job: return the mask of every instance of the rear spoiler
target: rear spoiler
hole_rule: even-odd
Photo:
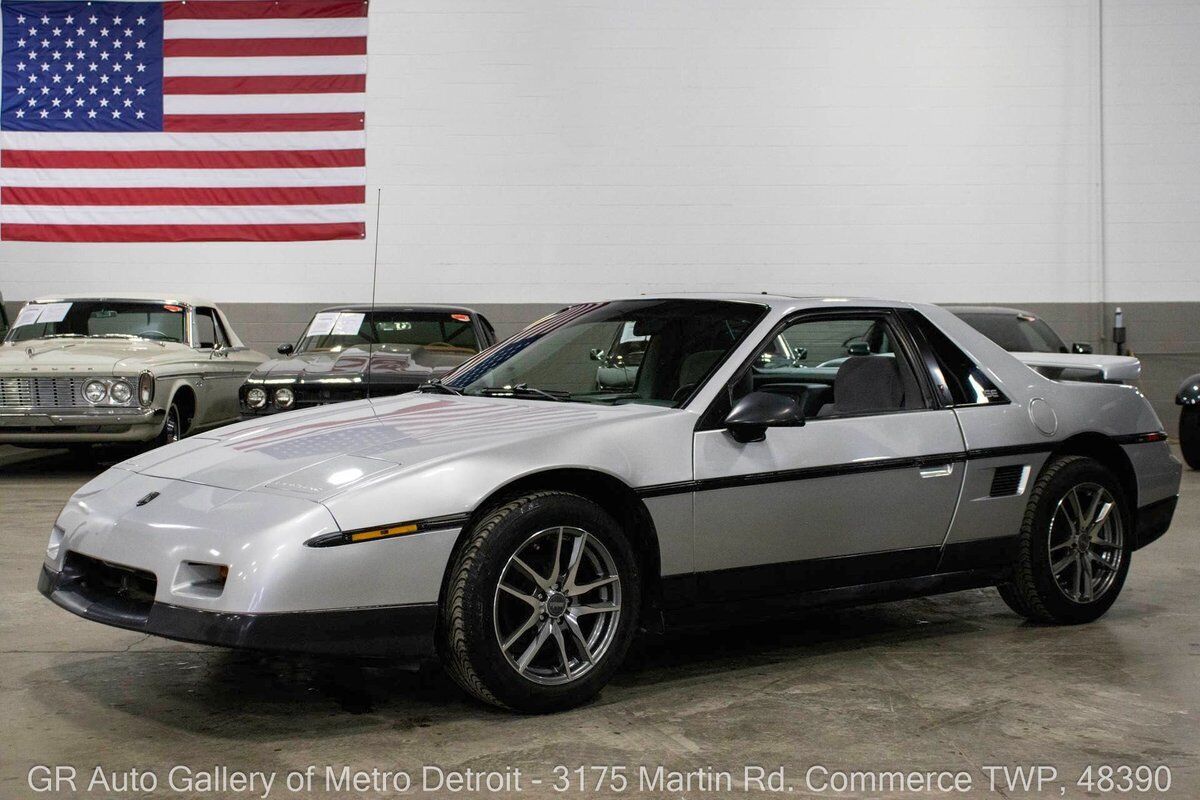
[[[1065,380],[1119,383],[1127,383],[1137,381],[1141,372],[1141,361],[1135,357],[1085,354],[1015,352],[1011,354],[1046,377],[1056,380]]]

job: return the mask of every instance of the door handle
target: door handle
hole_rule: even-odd
[[[922,478],[947,477],[953,474],[953,462],[933,467],[922,468],[918,471]]]

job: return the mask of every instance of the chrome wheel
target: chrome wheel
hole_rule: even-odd
[[[1099,484],[1089,482],[1073,486],[1057,503],[1051,520],[1048,540],[1049,560],[1056,585],[1066,598],[1076,603],[1090,603],[1104,596],[1116,579],[1125,556],[1123,523],[1116,501],[1109,491]]]
[[[180,432],[180,417],[178,409],[174,404],[169,408],[162,435],[163,443],[171,443],[179,441],[181,437]]]
[[[597,537],[578,527],[563,526],[541,530],[528,537],[503,567],[495,592],[493,610],[496,641],[509,664],[520,676],[545,686],[569,683],[588,673],[606,654],[617,630],[621,612],[621,580],[610,552]]]

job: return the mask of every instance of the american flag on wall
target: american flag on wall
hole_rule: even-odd
[[[61,2],[37,0],[0,0],[0,240],[90,242],[362,239],[365,234],[365,104],[367,5],[363,0],[180,0],[176,2]]]

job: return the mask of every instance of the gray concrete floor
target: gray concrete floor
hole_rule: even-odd
[[[965,796],[1026,797],[1035,793],[989,790],[984,765],[1050,765],[1060,776],[1045,796],[1087,797],[1074,781],[1087,765],[1169,765],[1174,775],[1170,797],[1200,797],[1200,473],[1186,474],[1181,507],[1168,537],[1136,555],[1123,595],[1104,620],[1084,627],[1056,628],[1024,624],[990,590],[802,616],[785,623],[644,641],[598,702],[552,717],[516,717],[472,704],[445,679],[353,664],[257,656],[154,639],[80,620],[44,600],[34,589],[49,528],[67,496],[97,469],[75,466],[65,454],[23,455],[0,447],[0,797],[32,797],[25,776],[33,764],[74,764],[85,783],[93,768],[156,770],[160,796],[226,797],[230,793],[171,792],[165,783],[171,766],[277,771],[272,797],[358,796],[354,792],[295,794],[281,786],[286,772],[313,764],[414,771],[431,764],[447,769],[522,769],[522,797],[594,795],[552,792],[553,766],[628,765],[634,781],[622,796],[680,796],[639,786],[638,767],[727,769],[739,780],[744,764],[783,767],[792,796],[807,796],[805,773],[814,764],[842,770],[968,770],[975,788]],[[360,796],[396,796],[366,790]]]

